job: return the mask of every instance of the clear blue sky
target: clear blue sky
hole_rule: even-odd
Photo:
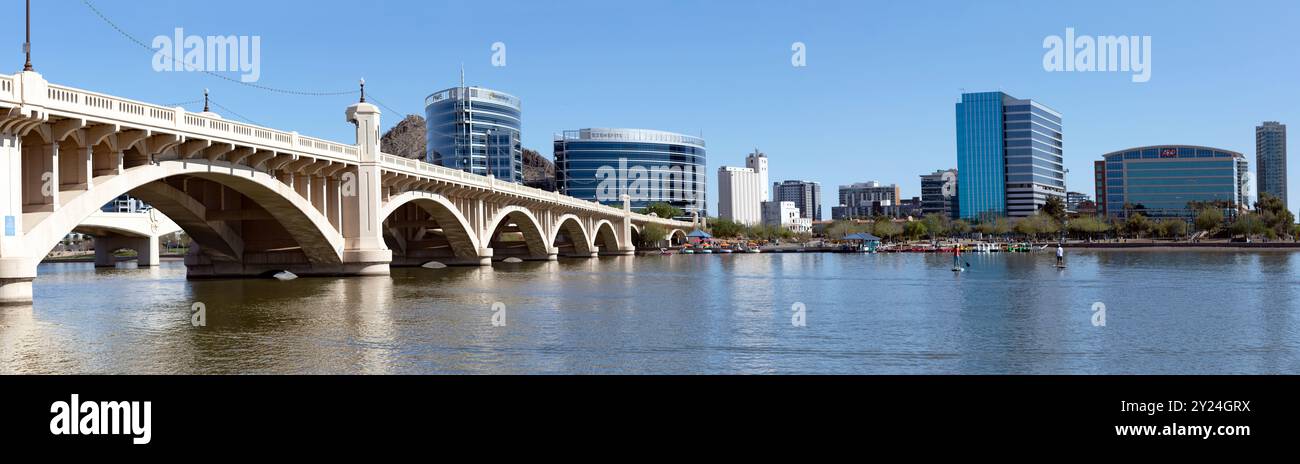
[[[1021,98],[1033,98],[1063,113],[1069,189],[1093,194],[1091,164],[1103,153],[1133,146],[1172,143],[1217,146],[1246,154],[1254,170],[1254,126],[1264,120],[1279,120],[1300,131],[1300,33],[1300,3],[1292,1],[1066,2],[1022,1],[707,1],[490,1],[228,1],[219,3],[157,0],[94,0],[95,5],[128,33],[148,42],[181,26],[191,35],[261,35],[261,85],[302,90],[349,90],[363,76],[372,95],[399,112],[421,113],[425,95],[457,84],[462,61],[470,83],[510,92],[524,99],[524,144],[549,156],[553,132],[584,127],[638,127],[704,135],[708,143],[711,211],[716,211],[716,167],[743,164],[743,156],[757,146],[771,157],[772,178],[821,181],[828,213],[840,184],[870,180],[899,183],[905,196],[919,195],[919,174],[955,166],[954,104],[962,91],[1002,90]],[[354,98],[288,96],[252,89],[198,73],[154,73],[151,53],[121,37],[78,0],[38,0],[34,6],[34,64],[50,81],[156,103],[191,102],[208,86],[222,105],[260,124],[341,141],[351,141],[342,111]],[[1128,73],[1047,73],[1042,68],[1044,37],[1063,34],[1068,26],[1085,35],[1151,35],[1153,75],[1149,83],[1133,84]],[[22,14],[5,14],[0,27],[12,72],[21,68]],[[807,68],[792,68],[790,46],[795,41],[807,44]],[[492,42],[507,44],[507,67],[491,67]],[[1300,163],[1291,163],[1292,207],[1300,205]],[[5,0],[10,13],[20,13],[22,1]],[[401,119],[386,111],[386,126]]]

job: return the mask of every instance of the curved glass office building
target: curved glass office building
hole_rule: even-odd
[[[653,130],[588,128],[557,133],[553,144],[557,186],[560,192],[578,198],[621,207],[623,194],[630,195],[633,209],[640,209],[651,203],[666,202],[685,211],[684,219],[689,219],[693,213],[706,218],[706,164],[705,141],[698,137]]]
[[[1179,218],[1192,221],[1201,209],[1208,207],[1221,209],[1229,219],[1248,204],[1247,161],[1241,153],[1210,147],[1183,145],[1164,145],[1132,148],[1103,155],[1104,160],[1096,163],[1095,172],[1098,213],[1125,218],[1133,214],[1159,218]]]
[[[457,87],[434,93],[426,98],[427,162],[481,175],[491,174],[496,178],[518,183],[523,182],[523,162],[520,138],[521,124],[521,103],[517,97],[490,89],[475,87]]]

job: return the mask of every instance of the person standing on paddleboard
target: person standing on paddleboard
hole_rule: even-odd
[[[1056,253],[1057,267],[1062,267],[1063,265],[1064,250],[1062,244],[1058,243],[1058,248],[1057,246]]]

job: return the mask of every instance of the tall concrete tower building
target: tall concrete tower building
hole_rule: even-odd
[[[761,186],[761,201],[768,201],[772,200],[771,196],[769,179],[768,160],[766,155],[755,149],[754,153],[747,156],[746,161],[746,167],[754,171],[758,176]]]
[[[1257,158],[1256,173],[1258,190],[1260,194],[1268,193],[1282,200],[1283,204],[1287,204],[1287,162],[1286,125],[1272,120],[1256,127],[1256,154]]]
[[[719,205],[719,217],[728,220],[741,224],[750,226],[758,224],[762,221],[762,212],[761,205],[763,201],[760,197],[763,187],[758,180],[758,174],[750,168],[743,168],[722,166],[718,171]]]

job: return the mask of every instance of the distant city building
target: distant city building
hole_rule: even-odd
[[[914,197],[900,200],[898,217],[918,217],[922,216],[923,204],[921,197]]]
[[[938,170],[931,174],[921,175],[921,198],[922,204],[921,211],[922,215],[939,214],[955,219],[959,217],[959,201],[957,176],[958,172],[955,168],[947,170]],[[949,184],[950,191],[945,194],[944,189]]]
[[[822,196],[820,183],[797,180],[786,180],[780,183],[773,184],[772,189],[773,196],[771,201],[791,201],[800,209],[800,217],[815,221],[822,221]]]
[[[1033,100],[1018,99],[1002,92],[964,93],[961,102],[956,104],[957,150],[960,218],[971,220],[1000,216],[1022,217],[1032,215],[1054,196],[1064,199],[1066,191],[1061,119],[1061,114]]]
[[[1248,205],[1248,165],[1243,154],[1222,149],[1197,146],[1173,145],[1141,147],[1118,151],[1103,156],[1104,161],[1096,163],[1095,175],[1097,184],[1105,189],[1098,192],[1096,201],[1098,213],[1123,218],[1136,214],[1154,218],[1180,218],[1191,222],[1200,210],[1208,207],[1220,209],[1230,218]]]
[[[839,206],[833,208],[833,219],[837,220],[870,218],[879,215],[900,216],[902,212],[900,203],[901,199],[900,188],[895,184],[885,185],[875,181],[851,184],[839,187]]]
[[[697,137],[653,130],[588,128],[561,132],[554,137],[554,157],[558,191],[577,198],[618,206],[622,204],[621,195],[631,195],[633,209],[640,211],[651,203],[665,202],[683,210],[685,215],[678,219],[690,220],[693,212],[701,218],[707,217],[706,192],[707,183],[705,141]]]
[[[1093,200],[1086,200],[1079,203],[1073,212],[1080,216],[1094,216],[1099,215],[1098,206]]]
[[[769,190],[769,182],[768,159],[766,155],[756,149],[753,153],[747,156],[746,161],[746,167],[754,171],[758,176],[759,182],[761,186],[761,201],[768,201],[772,200],[771,194]]]
[[[498,179],[519,183],[523,183],[523,159],[520,133],[521,127],[521,104],[518,98],[502,92],[479,87],[457,87],[437,92],[427,97],[425,103],[427,135],[426,160],[431,163],[480,175],[492,175]]]
[[[1256,127],[1256,179],[1258,192],[1262,194],[1266,193],[1281,199],[1285,206],[1288,200],[1286,125],[1274,121],[1270,121]]]
[[[1080,204],[1085,201],[1089,201],[1092,199],[1087,194],[1079,192],[1067,192],[1065,201],[1067,210],[1070,211],[1077,211]]]
[[[140,200],[124,194],[101,207],[101,212],[116,213],[137,213],[149,211],[152,207]]]
[[[806,218],[801,217],[799,208],[793,202],[787,201],[768,201],[762,203],[762,210],[763,224],[765,225],[785,228],[796,233],[812,232],[812,221]]]
[[[762,191],[765,183],[761,181],[760,174],[749,168],[730,167],[724,166],[718,169],[718,191],[719,197],[718,214],[720,218],[746,225],[755,225],[763,221],[762,210],[762,203],[766,201],[762,196]],[[763,158],[764,165],[766,160]]]

